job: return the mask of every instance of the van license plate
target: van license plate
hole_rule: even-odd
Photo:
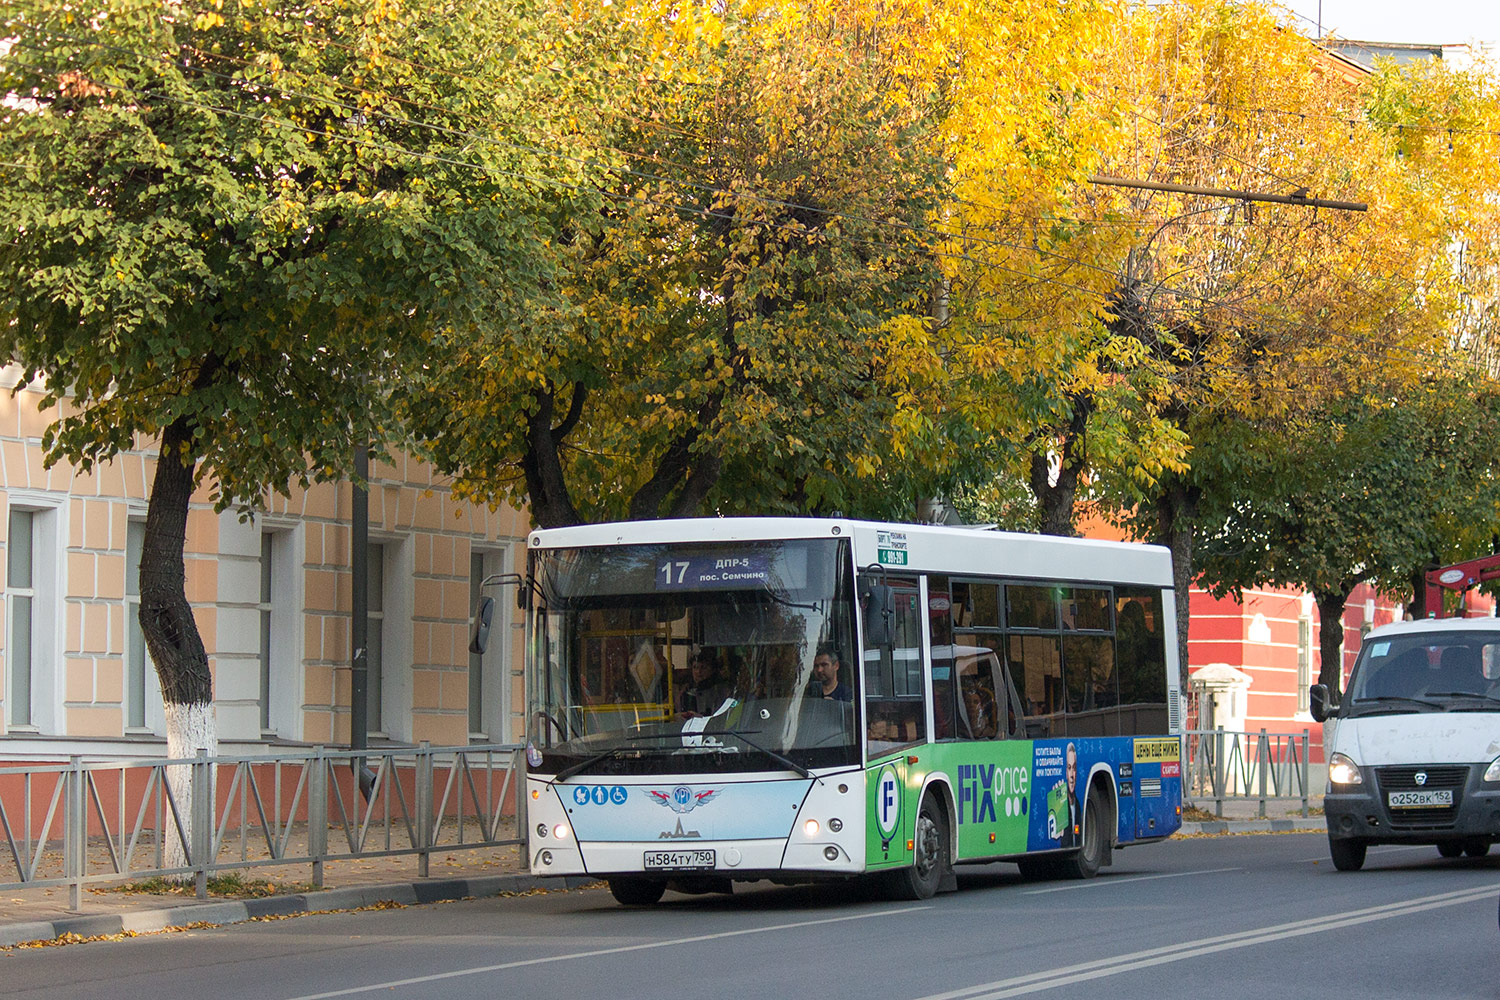
[[[649,870],[711,870],[715,868],[716,860],[716,852],[712,849],[696,849],[692,850],[668,850],[644,852],[644,869]]]
[[[1453,803],[1453,794],[1451,789],[1439,790],[1389,792],[1388,803],[1391,808],[1451,807]]]

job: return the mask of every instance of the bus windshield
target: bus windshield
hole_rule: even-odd
[[[1351,680],[1346,712],[1351,715],[1453,711],[1500,711],[1500,632],[1474,631],[1415,632],[1366,642]]]
[[[532,617],[529,739],[543,759],[532,756],[532,769],[558,775],[796,770],[858,763],[854,662],[852,559],[846,540],[822,539],[538,550],[531,559],[539,597]]]

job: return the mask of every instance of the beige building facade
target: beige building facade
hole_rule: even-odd
[[[156,453],[130,451],[85,476],[63,463],[44,469],[40,437],[55,414],[38,411],[39,392],[0,393],[0,485],[5,627],[0,647],[0,756],[12,760],[53,760],[73,754],[158,756],[165,751],[165,723],[159,686],[136,620],[139,556]],[[348,745],[350,728],[351,486],[340,482],[274,496],[252,518],[214,510],[204,490],[194,497],[186,537],[186,587],[213,671],[216,721],[222,753],[299,744]],[[468,653],[469,620],[483,577],[523,566],[528,517],[508,507],[496,511],[455,500],[446,481],[421,461],[399,454],[389,462],[371,462],[369,498],[369,649],[371,743],[429,741],[438,745],[510,741],[521,728],[521,623],[512,588],[496,590],[497,612],[489,651],[481,657]],[[13,366],[0,379],[7,391],[16,384]]]

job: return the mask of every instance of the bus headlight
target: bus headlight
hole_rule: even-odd
[[[1351,758],[1341,753],[1335,753],[1330,757],[1328,774],[1330,783],[1334,785],[1361,785],[1363,780],[1359,768]]]
[[[804,825],[804,833],[809,838],[816,838],[820,830],[820,825],[816,819],[808,819]]]
[[[1500,782],[1500,757],[1496,757],[1488,766],[1483,776],[1483,780],[1487,782]]]
[[[553,836],[559,840],[566,840],[570,831],[566,825],[560,823],[553,827]]]

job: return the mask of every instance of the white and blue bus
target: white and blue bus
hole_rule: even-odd
[[[600,876],[622,904],[650,904],[671,884],[685,891],[720,891],[741,880],[811,881],[871,876],[901,897],[924,898],[953,885],[956,864],[1010,861],[1030,877],[1091,877],[1122,847],[1168,838],[1181,822],[1180,689],[1170,554],[1159,547],[947,527],[804,518],[727,518],[600,524],[531,532],[523,591],[527,608],[527,849],[533,874]]]

